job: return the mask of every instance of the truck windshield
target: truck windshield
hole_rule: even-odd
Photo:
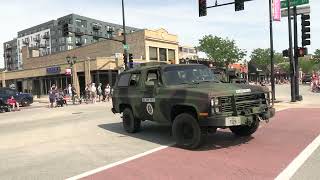
[[[210,71],[210,69],[205,66],[196,65],[194,66],[178,66],[168,67],[164,69],[164,80],[167,86],[168,85],[172,85],[189,84],[205,82],[219,82],[214,78],[214,74]]]

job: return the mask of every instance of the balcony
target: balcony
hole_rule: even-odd
[[[35,42],[40,42],[41,41],[40,37],[37,37],[33,39]]]
[[[92,28],[94,29],[92,30],[99,31],[102,27],[102,26],[97,24],[93,24]]]
[[[41,44],[40,43],[39,48],[45,48],[49,47],[49,44]]]
[[[75,36],[83,36],[85,34],[83,32],[79,31],[75,31],[74,34],[75,32]]]
[[[50,39],[50,35],[48,34],[44,34],[42,37],[42,38],[47,40]]]
[[[6,44],[5,50],[11,50],[12,48],[12,46],[8,44]]]
[[[83,42],[81,41],[76,41],[75,45],[76,43],[76,46],[82,46],[83,44]]]
[[[25,45],[29,45],[29,40],[24,40],[21,42]]]

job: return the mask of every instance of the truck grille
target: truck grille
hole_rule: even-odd
[[[267,99],[266,98],[264,93],[260,93],[258,94],[241,95],[237,96],[220,97],[220,112],[223,113],[236,113],[238,114],[242,112],[247,112],[245,111],[249,110],[254,107],[259,107],[263,104],[266,104]],[[232,105],[235,105],[236,109],[232,108],[235,107]]]

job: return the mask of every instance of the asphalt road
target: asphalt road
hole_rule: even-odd
[[[122,127],[120,116],[113,115],[110,111],[110,104],[106,103],[72,106],[61,108],[49,109],[40,104],[36,104],[19,112],[4,113],[0,115],[0,179],[10,180],[31,179],[29,180],[64,179],[103,166],[113,163],[173,142],[170,132],[170,128],[151,123],[143,123],[143,132],[133,135],[125,133]],[[153,162],[144,161],[145,157],[123,165],[129,169],[134,162],[141,161],[145,166],[149,163],[150,169],[157,160],[165,159],[168,163],[162,166],[174,167],[175,162],[180,162],[180,167],[187,163],[180,158],[194,159],[198,156],[215,158],[226,167],[234,167],[233,161],[227,155],[231,153],[245,153],[241,156],[245,157],[251,146],[263,158],[265,154],[262,150],[272,149],[275,154],[282,155],[279,159],[271,159],[275,162],[284,162],[280,165],[276,164],[255,167],[261,172],[266,171],[266,179],[273,177],[288,165],[304,148],[310,142],[314,136],[319,134],[317,120],[317,110],[307,111],[302,110],[294,117],[301,117],[296,122],[294,131],[290,131],[290,127],[286,127],[286,122],[291,123],[290,118],[279,118],[285,126],[268,125],[252,140],[244,139],[237,140],[229,133],[221,132],[210,138],[214,143],[205,144],[206,149],[195,152],[190,152],[171,147],[165,149],[147,156]],[[292,179],[320,179],[319,170],[320,166],[319,147],[299,169]],[[308,87],[304,85],[301,89],[305,101],[299,104],[305,107],[313,107],[320,106],[320,94],[314,94],[308,91]],[[283,101],[289,101],[290,92],[288,85],[277,86],[277,98]],[[271,133],[279,133],[284,138],[288,137],[287,143],[270,146],[279,138]],[[190,166],[185,166],[185,172],[195,176]],[[250,173],[248,169],[238,172],[234,172],[236,178],[239,173]],[[278,132],[279,128],[288,129],[284,133]],[[304,118],[308,119],[308,127],[303,123]],[[298,134],[293,132],[307,132],[311,130],[312,134],[306,133]],[[134,179],[141,179],[137,174],[133,174]],[[311,114],[311,117],[303,116],[304,113]],[[222,153],[223,156],[215,156],[215,153]],[[200,168],[213,169],[204,165]],[[194,166],[198,166],[200,162],[195,161]],[[117,177],[117,171],[110,172]],[[121,171],[120,175],[125,175],[126,171]],[[274,140],[268,138],[268,134],[272,136]],[[218,176],[223,179],[229,176]],[[122,165],[114,169],[122,169]],[[229,148],[219,148],[227,145]],[[288,116],[293,114],[289,110]],[[133,167],[139,167],[137,163]],[[237,162],[242,162],[242,158]],[[259,173],[256,177],[261,177]]]
[[[47,109],[49,108],[28,108],[18,112],[4,113],[0,115],[0,179],[8,180],[23,179],[37,179],[41,180],[50,179],[63,179],[103,165],[118,161],[123,159],[146,151],[171,142],[170,132],[167,127],[161,127],[148,123],[144,125],[145,132],[132,136],[128,136],[122,129],[122,125],[119,120],[121,117],[113,115],[110,111],[110,105],[105,104],[71,106],[63,108]]]

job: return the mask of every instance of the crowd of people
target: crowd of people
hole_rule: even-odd
[[[79,96],[75,88],[70,84],[64,89],[58,88],[54,83],[52,86],[48,94],[49,94],[49,99],[50,105],[48,106],[52,108],[55,107],[62,107],[67,104],[67,100],[71,100],[73,104],[80,104],[83,102],[96,104],[94,103],[101,102],[110,101],[111,97],[111,87],[108,83],[103,87],[102,83],[100,83],[97,87],[95,83],[89,83],[91,84],[87,84],[82,94],[82,95]]]

